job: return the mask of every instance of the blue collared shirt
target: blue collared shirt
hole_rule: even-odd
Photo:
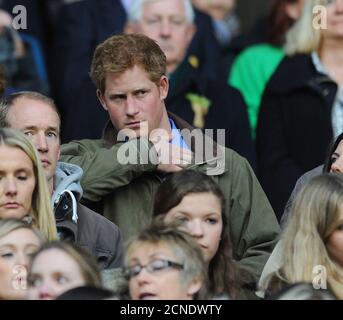
[[[336,138],[339,134],[343,132],[343,88],[342,86],[338,86],[338,88],[334,103],[332,107],[331,118],[332,125],[334,138]],[[312,52],[311,56],[313,64],[318,72],[323,74],[329,76],[328,72],[327,71],[321,62],[319,57],[317,53],[316,52]]]
[[[180,133],[180,131],[176,126],[175,122],[170,118],[169,117],[169,121],[172,129],[173,138],[172,139],[171,144],[179,146],[180,148],[184,148],[185,149],[190,150],[190,149],[184,140]]]

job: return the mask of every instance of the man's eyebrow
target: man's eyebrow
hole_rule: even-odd
[[[34,125],[27,125],[29,126],[25,126],[22,130],[38,130],[38,126]],[[59,132],[59,128],[56,126],[57,127],[53,126],[49,126],[45,131],[54,131]]]

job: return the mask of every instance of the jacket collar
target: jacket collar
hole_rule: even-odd
[[[192,164],[187,168],[193,168],[199,166],[205,165],[208,175],[215,175],[220,174],[228,170],[225,165],[225,156],[226,148],[218,144],[209,136],[205,134],[200,130],[193,127],[185,121],[172,113],[168,112],[168,116],[174,121],[182,136],[185,142],[195,154]],[[114,144],[119,143],[116,138],[118,134],[117,130],[113,125],[109,119],[103,131],[103,146],[106,148],[111,148]],[[214,169],[208,170],[209,167]]]
[[[305,86],[313,87],[320,84],[325,83],[329,83],[334,84],[334,81],[327,76],[322,74],[317,71],[314,65],[310,54],[298,54],[293,56],[286,56],[282,61],[278,67],[276,71],[270,80],[268,84],[268,89],[275,93],[286,93],[301,88]]]
[[[187,92],[195,92],[203,95],[207,92],[208,82],[209,80],[201,73],[197,64],[199,63],[198,59],[195,55],[191,55],[185,59],[181,65],[176,69],[174,73],[170,75],[170,87],[167,99],[167,103],[180,96],[185,94]]]

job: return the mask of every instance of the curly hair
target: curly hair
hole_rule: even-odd
[[[95,51],[91,65],[90,76],[96,87],[98,88],[103,95],[105,91],[105,81],[107,73],[111,73],[116,75],[120,75],[129,69],[132,69],[135,65],[142,67],[147,73],[151,81],[158,85],[162,76],[166,74],[166,56],[155,41],[142,34],[134,34],[126,35],[116,35],[109,38],[102,43],[98,45]]]

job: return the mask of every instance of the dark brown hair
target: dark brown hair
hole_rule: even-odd
[[[330,145],[325,162],[324,161],[323,173],[330,172],[331,167],[333,163],[332,155],[335,151],[337,148],[339,144],[343,139],[343,132],[339,135],[338,135],[334,142]]]
[[[268,21],[267,38],[269,43],[278,47],[283,45],[285,40],[285,35],[289,29],[292,25],[294,21],[291,17],[289,17],[286,11],[286,5],[290,3],[295,3],[300,0],[271,0],[269,9],[268,18],[267,16]]]
[[[237,298],[239,289],[238,280],[238,270],[235,262],[233,258],[232,242],[231,241],[227,224],[227,218],[224,211],[225,205],[225,198],[220,188],[213,179],[203,173],[192,170],[185,170],[180,172],[173,174],[161,184],[155,196],[154,209],[153,215],[156,216],[166,215],[171,209],[179,204],[186,195],[193,193],[210,193],[216,196],[220,201],[222,209],[222,218],[223,222],[222,237],[217,252],[209,264],[209,284],[210,291],[213,295],[228,294],[231,299]]]

